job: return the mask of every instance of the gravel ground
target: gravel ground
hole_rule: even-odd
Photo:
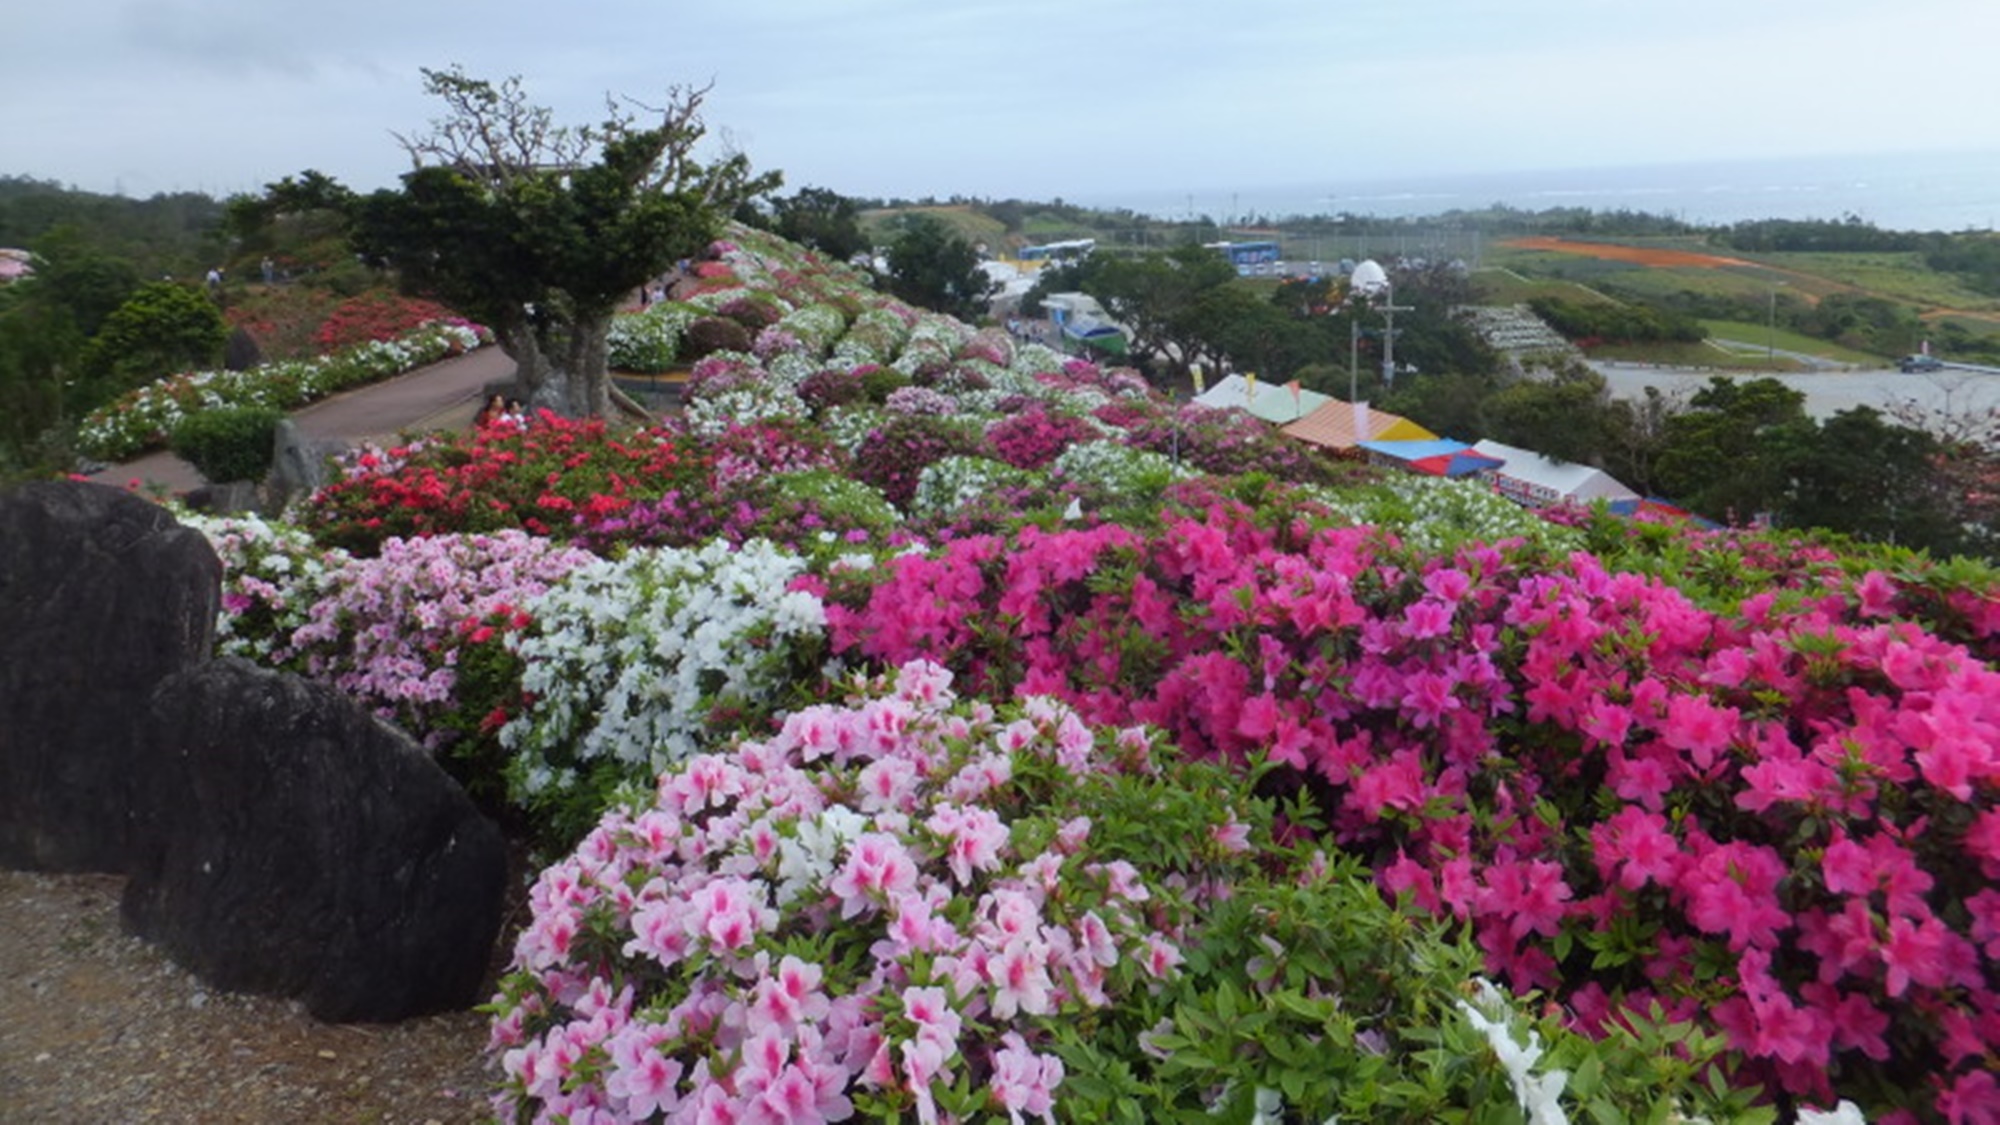
[[[123,878],[0,872],[0,1121],[52,1125],[144,1122],[263,1125],[323,1122],[437,1125],[484,1120],[489,1074],[482,1060],[486,1021],[476,1013],[455,1013],[391,1025],[331,1025],[317,1022],[289,1001],[212,992],[154,948],[124,932],[117,913]]]

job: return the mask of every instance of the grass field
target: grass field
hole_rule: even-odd
[[[1779,350],[1811,355],[1834,362],[1867,366],[1879,366],[1885,362],[1885,358],[1841,346],[1826,340],[1778,328],[1774,334],[1767,325],[1740,321],[1705,320],[1701,322],[1715,339],[1736,341],[1748,345],[1747,349],[1761,355],[1768,343]]]
[[[1805,253],[1760,255],[1758,260],[1781,268],[1807,273],[1888,298],[1928,306],[1980,311],[2000,309],[2000,300],[1968,289],[1950,275],[1931,271],[1923,262],[1921,254],[1911,253]]]
[[[1538,297],[1551,297],[1577,304],[1603,304],[1617,302],[1582,283],[1564,280],[1533,279],[1503,268],[1486,268],[1474,272],[1471,279],[1480,303],[1491,305],[1509,305],[1524,304]]]

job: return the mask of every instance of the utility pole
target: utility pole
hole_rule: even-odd
[[[1414,306],[1399,306],[1395,304],[1393,292],[1393,283],[1385,287],[1387,302],[1381,309],[1386,319],[1383,366],[1385,391],[1392,386],[1395,374],[1394,359],[1394,343],[1396,332],[1394,325],[1394,314],[1399,311],[1414,311]]]

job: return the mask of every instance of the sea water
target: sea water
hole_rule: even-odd
[[[1076,202],[1103,207],[1123,207],[1165,219],[1205,216],[1223,223],[1345,213],[1386,217],[1418,217],[1487,209],[1496,204],[1530,212],[1554,208],[1647,212],[1705,226],[1761,219],[1844,219],[1851,215],[1884,230],[1937,231],[1989,231],[2000,227],[2000,152],[1929,153],[1834,156],[1392,178],[1329,178],[1321,182],[1170,191],[1157,188],[1128,193],[1100,193]]]

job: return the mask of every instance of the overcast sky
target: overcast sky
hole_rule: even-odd
[[[608,92],[644,99],[674,82],[715,82],[705,117],[761,167],[783,170],[788,190],[811,185],[862,196],[1102,199],[1123,191],[1214,193],[1276,184],[1826,154],[2000,149],[2000,115],[1991,62],[2000,31],[1997,0],[1261,0],[570,0],[342,0],[15,0],[0,21],[0,170],[99,191],[245,191],[311,167],[363,190],[391,184],[408,162],[390,132],[420,132],[440,108],[423,94],[420,69],[460,65],[477,77],[521,76],[531,96],[571,122],[596,121]]]

